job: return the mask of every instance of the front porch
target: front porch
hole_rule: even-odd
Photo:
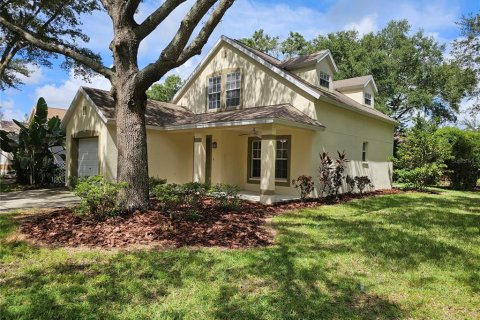
[[[214,185],[218,183],[237,185],[241,188],[240,198],[244,200],[269,204],[293,200],[299,198],[298,190],[293,187],[291,180],[303,174],[309,174],[311,166],[311,147],[314,131],[289,126],[257,125],[255,126],[244,126],[198,130],[194,132],[193,159],[193,181]]]

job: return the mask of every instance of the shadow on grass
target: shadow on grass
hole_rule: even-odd
[[[480,257],[462,246],[470,236],[465,236],[465,232],[478,232],[479,220],[477,199],[453,196],[447,199],[434,195],[411,197],[404,195],[395,195],[362,200],[344,204],[348,214],[325,214],[321,209],[309,209],[283,215],[273,223],[279,234],[276,246],[249,250],[225,251],[214,249],[199,250],[183,249],[159,252],[153,251],[74,253],[46,249],[21,256],[28,247],[13,243],[2,243],[0,262],[6,257],[17,256],[24,261],[22,266],[12,271],[7,264],[0,269],[5,276],[0,282],[0,318],[72,319],[91,318],[180,319],[184,318],[217,319],[394,319],[411,317],[411,310],[363,285],[369,276],[353,267],[351,272],[340,272],[331,257],[346,256],[353,258],[359,255],[373,257],[385,267],[398,273],[426,264],[450,271],[473,290],[479,292]],[[14,225],[6,218],[0,220],[0,234],[7,235]],[[420,286],[435,281],[434,277],[426,276],[414,284]],[[47,263],[39,263],[34,259],[42,259],[52,253],[59,256]]]

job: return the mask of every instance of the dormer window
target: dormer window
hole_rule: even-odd
[[[330,75],[322,71],[320,71],[320,84],[322,87],[329,88],[330,86]]]
[[[364,104],[370,106],[371,106],[372,102],[372,95],[369,93],[364,93]]]
[[[237,107],[240,105],[241,85],[241,75],[240,71],[238,71],[231,73],[227,74],[226,81],[226,107],[229,108],[233,107]]]
[[[210,110],[219,109],[221,105],[221,76],[216,76],[208,79],[208,109]]]

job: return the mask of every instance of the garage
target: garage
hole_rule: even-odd
[[[84,138],[78,140],[78,176],[80,177],[93,176],[98,174],[98,168],[99,164],[98,159],[98,138],[96,137],[94,138]]]

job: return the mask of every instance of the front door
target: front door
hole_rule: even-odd
[[[212,136],[207,134],[206,139],[206,159],[205,178],[205,182],[207,185],[211,185],[211,181],[212,163]]]

